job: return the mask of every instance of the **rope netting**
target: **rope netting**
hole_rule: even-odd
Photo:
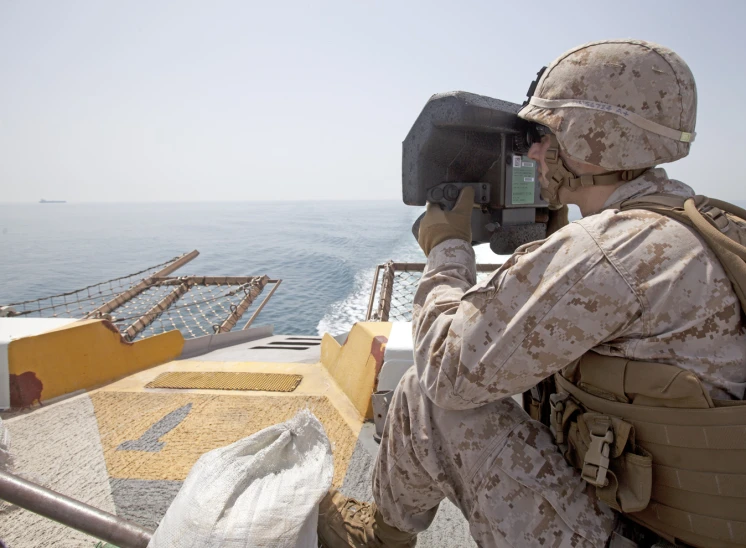
[[[425,265],[419,264],[405,264],[389,263],[381,266],[381,276],[377,283],[375,290],[377,307],[373,311],[371,319],[376,320],[396,322],[411,322],[414,297]],[[478,265],[477,282],[481,281],[500,265]],[[386,286],[391,283],[390,291]]]
[[[179,256],[137,272],[103,282],[87,286],[83,288],[46,297],[2,305],[12,308],[11,316],[54,318],[58,317],[69,318],[82,318],[103,305],[119,294],[130,289],[142,281],[181,257]]]
[[[235,312],[250,290],[258,284],[261,279],[257,277],[246,283],[226,283],[210,285],[188,284],[187,291],[171,304],[162,310],[157,311],[148,318],[152,322],[133,336],[126,336],[131,341],[175,329],[180,331],[186,339],[217,333],[222,323]],[[176,289],[176,285],[171,283],[155,285],[115,310],[113,321],[122,333],[126,333],[127,329],[150,311],[161,301]],[[251,306],[245,311],[251,313],[260,304],[252,301]]]
[[[250,313],[249,322],[241,322],[238,329],[248,326],[264,305],[281,281],[271,280],[266,276],[237,277],[193,276],[171,277],[167,275],[198,255],[194,251],[165,262],[131,274],[75,290],[47,297],[13,303],[0,307],[0,315],[51,318],[103,318],[113,322],[125,338],[131,341],[175,329],[179,330],[186,339],[233,330],[245,314]],[[257,298],[269,282],[274,284],[273,290],[259,302]]]

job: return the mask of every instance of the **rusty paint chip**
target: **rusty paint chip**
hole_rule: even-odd
[[[293,392],[302,380],[302,375],[265,373],[235,372],[168,372],[160,375],[154,380],[147,384],[145,388],[198,389],[238,390],[285,392]]]

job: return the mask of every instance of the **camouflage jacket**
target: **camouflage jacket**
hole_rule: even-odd
[[[468,409],[525,391],[592,349],[602,354],[678,365],[697,374],[714,398],[743,399],[746,386],[746,337],[739,302],[716,256],[706,248],[694,230],[657,213],[640,210],[622,211],[608,208],[566,226],[547,239],[522,246],[497,270],[476,286],[474,253],[470,244],[460,240],[446,240],[432,250],[414,299],[413,328],[416,367],[422,389],[436,405],[451,409]],[[628,198],[663,192],[689,196],[694,192],[682,183],[668,179],[663,169],[652,169],[621,187],[607,200],[607,206]]]

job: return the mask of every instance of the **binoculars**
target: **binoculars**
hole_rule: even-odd
[[[402,171],[402,194],[405,205],[422,206],[428,202],[439,204],[445,209],[452,209],[461,190],[468,185],[474,188],[474,207],[472,211],[472,243],[488,243],[496,254],[511,254],[522,244],[545,238],[549,212],[546,202],[541,198],[537,162],[525,156],[531,145],[541,139],[548,128],[517,118],[521,105],[461,91],[434,94],[428,101],[403,142]],[[412,229],[417,238],[418,221]]]

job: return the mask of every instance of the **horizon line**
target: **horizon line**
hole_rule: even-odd
[[[80,204],[176,204],[227,203],[271,203],[284,202],[288,203],[309,202],[396,202],[406,205],[398,199],[390,198],[364,198],[356,199],[315,198],[311,199],[296,199],[292,200],[274,199],[248,199],[232,200],[228,199],[212,200],[163,200],[141,201],[87,201],[65,200],[55,202],[53,201],[42,202],[36,201],[0,201],[0,205],[57,205]]]

